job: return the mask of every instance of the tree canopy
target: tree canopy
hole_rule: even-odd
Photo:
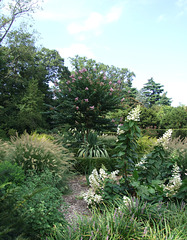
[[[59,82],[54,90],[57,99],[57,103],[56,107],[51,109],[54,113],[53,114],[54,118],[58,124],[63,124],[67,123],[79,130],[88,133],[92,128],[98,131],[114,126],[113,122],[109,119],[105,117],[108,112],[120,107],[120,103],[122,100],[120,93],[120,89],[119,85],[114,84],[103,72],[98,73],[98,71],[94,68],[89,68],[89,72],[85,67],[74,72],[66,82],[62,81]]]
[[[152,79],[154,78],[152,78],[148,80],[148,82],[144,84],[144,86],[141,90],[142,97],[146,106],[150,107],[156,104],[165,105],[171,105],[171,99],[166,97],[166,94],[168,93],[164,93],[163,85],[159,84],[161,83],[157,83]]]
[[[25,15],[27,15],[27,16],[34,12],[39,7],[38,2],[37,0],[19,0],[13,1],[15,0],[10,0],[4,4],[5,1],[1,0],[0,3],[0,9],[2,9],[3,7],[4,13],[5,14],[1,14],[0,19],[0,45],[10,31],[13,25],[17,19]]]

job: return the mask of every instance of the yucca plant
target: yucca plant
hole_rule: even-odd
[[[7,157],[14,162],[23,167],[25,174],[30,170],[34,170],[39,173],[45,171],[43,170],[48,169],[52,172],[57,173],[61,173],[67,171],[70,166],[70,162],[73,158],[73,155],[68,152],[68,150],[61,145],[49,139],[44,136],[41,136],[35,133],[30,135],[26,132],[20,136],[12,137],[11,140],[11,146],[8,151]]]
[[[95,157],[102,158],[108,158],[109,156],[103,144],[101,147],[100,144],[98,140],[97,139],[97,134],[95,133],[90,132],[88,135],[87,140],[82,144],[80,149],[78,150],[78,154],[77,152],[78,157],[87,157],[91,158]]]

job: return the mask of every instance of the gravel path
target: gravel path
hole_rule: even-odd
[[[81,198],[81,193],[85,192],[87,191],[89,187],[86,184],[86,180],[85,176],[79,175],[81,176],[73,176],[72,179],[70,179],[68,184],[71,192],[67,195],[63,196],[64,199],[68,206],[67,211],[66,215],[65,213],[65,218],[70,222],[76,219],[76,215],[82,215],[91,216],[91,213],[87,206],[86,202]]]

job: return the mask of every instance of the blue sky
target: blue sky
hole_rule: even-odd
[[[34,14],[35,23],[34,27],[41,35],[40,43],[46,48],[58,50],[62,57],[65,58],[65,65],[68,66],[68,57],[73,57],[76,55],[85,56],[105,64],[128,69],[134,72],[136,76],[133,82],[133,87],[142,88],[145,83],[152,77],[156,83],[164,84],[164,90],[167,91],[167,96],[173,99],[172,106],[177,106],[181,103],[187,105],[187,7],[187,0],[45,0],[42,4],[43,10]]]

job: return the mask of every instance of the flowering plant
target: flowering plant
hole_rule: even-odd
[[[163,146],[163,148],[167,149],[168,147],[168,143],[170,142],[172,133],[172,129],[167,130],[165,133],[164,133],[162,137],[160,137],[157,141],[157,143]]]
[[[138,105],[138,106],[130,111],[126,119],[126,121],[140,121],[140,105]]]
[[[131,110],[126,119],[123,125],[119,126],[117,130],[118,138],[116,149],[118,150],[118,155],[117,153],[118,161],[118,167],[123,171],[123,175],[127,178],[127,170],[129,170],[133,171],[134,165],[136,162],[138,157],[136,152],[137,148],[137,141],[140,136],[140,129],[137,124],[137,121],[139,121],[140,110],[140,106],[135,107],[137,108]]]
[[[117,184],[117,175],[119,172],[118,170],[114,171],[109,174],[104,170],[106,169],[101,168],[99,171],[99,172],[95,169],[94,169],[89,177],[90,188],[87,192],[82,194],[82,195],[84,199],[90,207],[93,206],[101,204],[107,204],[108,200],[110,200],[109,197],[109,191],[110,193],[110,198],[112,198],[112,195],[116,197],[117,197],[116,192],[115,190],[111,191],[114,186],[118,186],[119,188],[119,184]],[[109,188],[109,184],[110,182],[111,186]]]
[[[68,123],[72,127],[76,127],[80,131],[84,131],[87,135],[90,129],[100,130],[106,127],[114,127],[114,123],[112,123],[109,118],[105,118],[106,113],[113,111],[118,108],[121,102],[121,97],[119,97],[119,86],[117,85],[109,84],[110,80],[105,74],[104,72],[97,73],[90,67],[88,71],[85,67],[77,71],[76,71],[69,77],[68,81],[60,81],[59,85],[55,86],[55,94],[57,99],[58,104],[54,111],[54,116],[58,123]]]
[[[179,189],[182,184],[181,176],[180,175],[180,171],[178,166],[176,162],[175,163],[173,167],[172,173],[172,177],[170,178],[169,183],[165,186],[164,187],[164,191],[166,192],[166,196],[168,197],[172,197],[173,196],[177,193]]]

